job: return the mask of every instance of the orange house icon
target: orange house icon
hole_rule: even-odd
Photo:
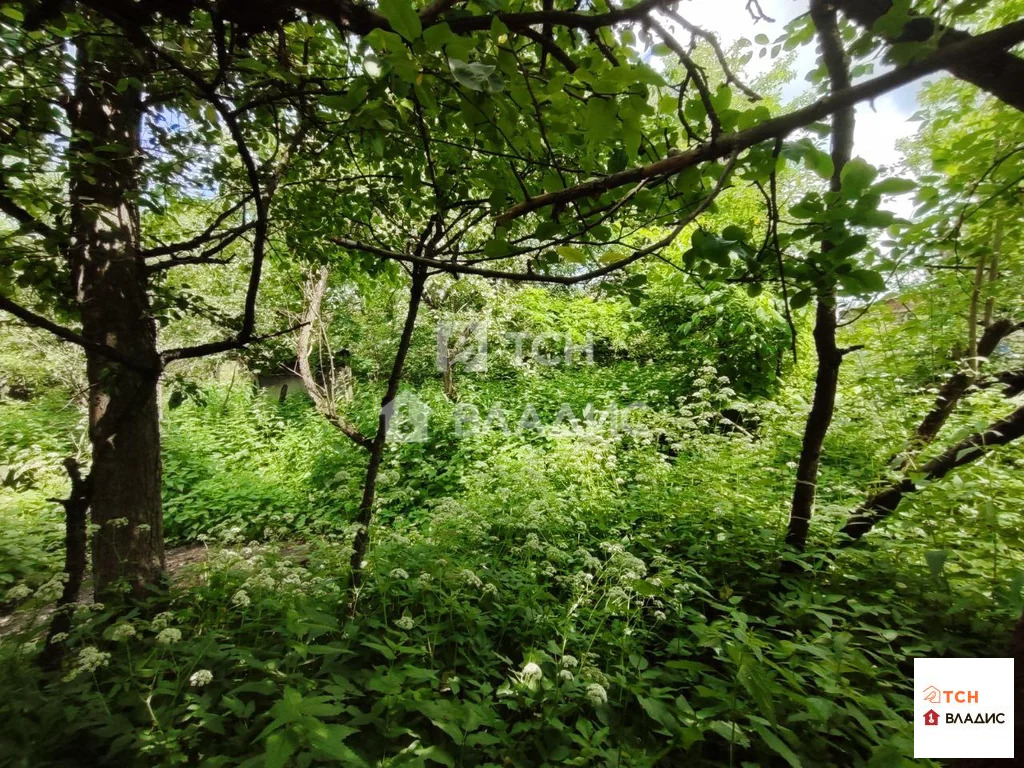
[[[924,720],[926,726],[934,726],[938,725],[939,719],[939,714],[934,710],[930,710],[924,714]]]

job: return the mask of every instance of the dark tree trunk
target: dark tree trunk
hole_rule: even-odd
[[[74,98],[69,110],[72,137],[70,147],[71,244],[69,257],[84,338],[111,346],[134,363],[120,363],[94,351],[87,351],[87,376],[89,384],[89,434],[92,450],[90,517],[98,528],[92,542],[94,588],[97,598],[109,597],[116,582],[126,582],[133,597],[141,597],[161,577],[164,564],[161,501],[161,468],[157,384],[160,368],[156,345],[156,326],[150,311],[144,265],[140,252],[138,211],[136,201],[141,108],[138,91],[131,85],[139,75],[139,62],[133,61],[133,52],[117,37],[98,36],[78,40]]]
[[[799,551],[805,547],[815,500],[822,447],[833,417],[840,367],[843,355],[837,345],[836,288],[834,282],[819,291],[816,308],[816,319],[813,334],[818,363],[812,405],[806,422],[785,543]],[[849,88],[850,79],[834,8],[822,0],[815,0],[811,5],[811,13],[821,45],[832,92]],[[853,141],[854,111],[849,108],[836,112],[833,118],[831,156],[834,168],[830,183],[831,192],[841,191],[841,172],[851,157]],[[828,267],[828,255],[837,244],[826,236],[821,247],[822,262]]]
[[[65,510],[65,564],[64,571],[66,578],[62,593],[57,602],[56,608],[39,662],[44,670],[53,671],[59,668],[65,653],[66,645],[62,636],[67,634],[71,628],[72,612],[79,595],[86,571],[88,542],[87,533],[87,517],[90,500],[90,479],[82,477],[78,462],[72,458],[65,460],[65,467],[71,482],[71,489],[67,500],[59,500]]]
[[[377,481],[385,447],[394,404],[411,341],[427,275],[424,266],[414,266],[413,271],[409,305],[404,325],[384,396],[382,400],[377,430],[369,448],[369,459],[357,521],[359,527],[354,540],[351,561],[352,576],[351,580],[352,598],[351,607],[354,611],[358,590],[362,583],[362,570],[369,540],[369,528],[372,520]]]
[[[940,479],[954,469],[977,460],[986,454],[991,448],[1011,442],[1024,435],[1024,406],[1006,417],[992,424],[983,432],[974,433],[926,463],[915,472],[915,477],[929,481]],[[906,477],[883,489],[864,502],[852,515],[842,531],[848,539],[847,544],[860,538],[897,508],[904,496],[917,490],[916,481]]]
[[[818,362],[812,406],[806,422],[786,538],[786,544],[801,551],[805,546],[815,499],[818,473],[823,444],[833,417],[842,355],[836,343],[836,295],[833,289],[826,294],[819,297],[816,309],[816,321],[813,333]]]

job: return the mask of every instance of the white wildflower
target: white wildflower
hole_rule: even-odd
[[[483,588],[483,594],[488,595],[496,595],[498,592],[497,586],[492,583],[486,583]]]
[[[69,636],[67,632],[57,632],[49,641],[53,644],[58,644],[63,642],[67,640]]]
[[[272,575],[266,572],[262,572],[252,576],[243,584],[243,588],[255,590],[271,590],[276,586],[276,582]]]
[[[607,594],[607,603],[609,608],[614,611],[622,611],[629,607],[629,597],[623,588],[617,586],[611,588]]]
[[[434,580],[431,574],[424,572],[419,575],[418,580],[423,585],[427,585],[429,584]]]
[[[160,630],[166,628],[172,621],[174,617],[172,612],[161,612],[154,617],[151,622],[151,627],[155,630]]]
[[[180,630],[176,628],[166,628],[159,632],[156,638],[156,643],[163,645],[171,645],[181,640],[182,634]]]
[[[189,682],[192,687],[200,688],[210,683],[213,679],[213,675],[211,671],[206,669],[200,669],[193,673],[189,678]]]
[[[36,590],[35,596],[43,602],[51,602],[56,600],[63,592],[63,581],[67,579],[67,574],[62,573],[54,576]]]
[[[390,575],[391,579],[401,580],[405,580],[409,578],[408,572],[401,568],[396,568],[391,570]]]
[[[394,624],[399,628],[407,631],[414,628],[415,624],[414,620],[408,616],[401,616]]]
[[[581,678],[588,682],[598,684],[603,687],[607,687],[609,683],[608,678],[596,667],[589,664],[581,667],[580,674]]]
[[[575,669],[578,665],[578,660],[574,656],[566,654],[562,656],[561,660],[561,664],[563,668],[570,669]]]
[[[243,608],[245,608],[249,606],[251,602],[249,596],[245,590],[239,589],[233,596],[231,601],[233,605]]]
[[[661,610],[656,610],[653,615],[656,621],[665,621],[667,617],[665,612]]]
[[[572,672],[567,669],[562,669],[559,673],[559,677],[562,681],[567,682],[571,682],[574,680],[574,676]]]
[[[95,646],[86,646],[80,650],[71,669],[63,680],[68,681],[83,673],[92,673],[99,668],[107,666],[111,654],[99,651]]]
[[[606,689],[601,685],[597,683],[590,683],[586,689],[586,696],[592,705],[596,707],[607,704],[608,698]]]
[[[475,572],[470,569],[462,569],[459,574],[462,581],[468,585],[477,588],[481,588],[483,584],[482,580],[477,576]]]
[[[122,622],[115,625],[110,631],[110,639],[114,641],[122,641],[137,635],[136,630],[134,626],[126,622]]]
[[[520,673],[520,677],[523,682],[528,684],[537,683],[543,676],[543,672],[539,665],[533,662],[528,662],[523,668]]]

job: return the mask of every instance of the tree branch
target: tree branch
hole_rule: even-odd
[[[144,364],[108,345],[87,339],[81,335],[54,322],[0,295],[0,310],[6,311],[31,326],[45,330],[57,337],[74,344],[84,349],[101,355],[136,370],[149,373],[153,370],[151,366]]]
[[[509,208],[497,217],[497,223],[502,224],[547,206],[560,205],[653,177],[674,174],[702,162],[718,159],[754,146],[764,141],[786,136],[796,130],[864,100],[872,99],[921,77],[947,67],[952,63],[963,61],[1014,45],[1024,40],[1024,19],[971,38],[948,45],[916,61],[882,75],[824,97],[805,107],[758,124],[746,130],[721,136],[715,142],[706,142],[694,148],[644,166],[636,167],[595,179],[564,189],[531,197]]]
[[[969,82],[1018,110],[1024,111],[1024,60],[1005,50],[993,48],[974,58],[952,63],[947,69],[956,77]],[[898,34],[881,34],[883,38],[891,44],[937,40],[940,46],[944,46],[974,39],[971,35],[958,29],[945,26],[933,18],[911,12],[909,20]],[[850,19],[877,35],[875,23],[893,8],[893,0],[836,0],[837,7]]]
[[[539,274],[531,271],[519,273],[477,267],[469,265],[442,261],[426,257],[401,253],[369,244],[344,238],[331,238],[331,242],[343,247],[368,253],[387,259],[435,269],[443,273],[472,275],[515,282],[524,282],[572,285],[595,279],[619,270],[671,244],[685,228],[694,221],[706,210],[722,191],[736,161],[735,154],[730,159],[716,185],[709,195],[702,199],[698,206],[682,220],[664,237],[634,252],[628,256],[606,265],[577,275],[568,276]]]
[[[239,337],[188,347],[172,348],[161,353],[160,358],[163,366],[171,362],[184,359],[189,359],[211,355],[243,348],[250,345],[259,343],[291,333],[303,326],[304,322],[294,326],[268,334],[260,336],[250,336],[247,340]]]
[[[905,496],[916,491],[921,481],[933,481],[941,478],[956,468],[980,459],[995,447],[1009,443],[1024,435],[1024,405],[1008,416],[990,425],[985,431],[975,433],[954,445],[922,466],[914,475],[917,479],[905,477],[869,498],[853,513],[841,532],[848,538],[843,544],[848,545],[861,538],[879,522],[895,511]]]

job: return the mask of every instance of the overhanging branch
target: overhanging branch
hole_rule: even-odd
[[[826,96],[807,106],[782,116],[767,120],[743,131],[729,134],[653,163],[628,169],[563,189],[529,198],[507,209],[496,220],[501,224],[548,206],[561,205],[649,178],[675,174],[699,163],[722,158],[769,140],[785,136],[800,128],[860,102],[874,98],[922,77],[945,68],[954,63],[985,55],[995,49],[1003,49],[1024,41],[1024,19],[980,35],[948,45],[914,62],[864,82]]]
[[[521,273],[490,269],[454,262],[447,262],[412,254],[406,254],[344,238],[331,238],[331,242],[346,248],[376,255],[386,259],[434,269],[443,273],[473,275],[487,278],[521,282],[573,285],[599,278],[623,268],[668,246],[713,203],[724,188],[736,161],[737,155],[733,154],[723,171],[714,189],[664,237],[642,248],[636,250],[628,256],[601,267],[575,275],[566,276],[541,274],[530,271]]]

